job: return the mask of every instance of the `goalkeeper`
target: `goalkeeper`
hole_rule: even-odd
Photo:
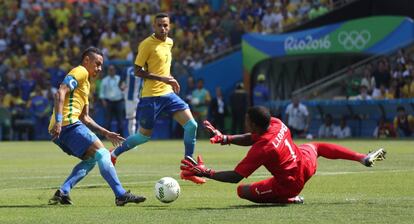
[[[215,171],[205,167],[200,155],[196,161],[189,157],[182,160],[181,169],[185,175],[193,175],[201,177],[206,177],[221,182],[238,183],[244,178],[248,177],[257,169],[263,165],[273,176],[261,181],[248,184],[242,184],[238,186],[237,191],[239,197],[257,203],[303,203],[303,198],[299,194],[308,180],[315,174],[317,167],[317,158],[320,156],[330,159],[340,159],[356,161],[368,167],[373,166],[374,162],[385,159],[386,150],[379,149],[367,154],[362,154],[338,145],[328,143],[316,142],[307,143],[297,146],[293,142],[290,131],[286,125],[278,119],[271,117],[269,111],[264,107],[250,107],[245,118],[245,125],[248,133],[237,135],[224,135],[218,130],[213,127],[208,121],[204,121],[204,127],[213,135],[210,139],[211,143],[224,145],[233,144],[244,146],[251,146],[244,159],[236,166],[234,170],[226,171]]]

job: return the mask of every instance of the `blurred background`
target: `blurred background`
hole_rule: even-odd
[[[91,45],[101,48],[104,53],[105,67],[101,77],[92,81],[91,114],[98,123],[112,130],[120,131],[124,136],[128,136],[123,109],[118,115],[105,109],[106,96],[101,84],[105,77],[115,75],[125,79],[127,69],[134,64],[138,43],[152,33],[151,25],[155,14],[159,12],[167,12],[171,18],[170,37],[174,40],[172,73],[181,84],[181,96],[192,108],[195,117],[199,121],[206,117],[225,132],[234,134],[242,132],[245,111],[249,105],[263,105],[270,108],[273,116],[281,118],[291,129],[295,138],[403,138],[412,137],[414,132],[414,44],[414,4],[409,0],[160,0],[0,0],[0,141],[19,140],[49,140],[47,129],[53,106],[53,94],[69,70],[80,63],[80,52]],[[182,129],[167,115],[162,115],[157,122],[153,138],[158,139],[182,138]],[[201,96],[194,91],[203,89],[209,92]],[[206,138],[204,132],[200,129],[199,138]],[[120,83],[119,89],[125,92],[125,87]]]

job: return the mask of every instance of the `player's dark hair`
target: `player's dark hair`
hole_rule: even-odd
[[[158,13],[155,17],[155,19],[163,18],[167,18],[165,17],[169,18],[169,15],[166,13]]]
[[[253,106],[255,107],[250,107],[247,112],[248,115],[251,122],[253,123],[264,130],[266,130],[268,127],[270,123],[271,116],[269,110],[266,108],[262,106]]]
[[[103,57],[103,53],[102,52],[99,48],[93,47],[91,46],[84,50],[81,57],[81,61],[83,61],[86,56],[92,56],[93,54],[97,54]]]

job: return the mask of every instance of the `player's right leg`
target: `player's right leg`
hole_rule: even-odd
[[[91,142],[98,138],[92,133],[90,136],[85,126],[79,122],[74,123],[63,127],[59,138],[55,139],[54,142],[56,144],[65,152],[70,155],[72,155],[81,159],[83,155],[91,143]],[[87,175],[94,167],[96,162],[92,159],[88,159],[80,162],[74,167],[71,173],[49,201],[49,204],[73,204],[69,196],[71,189]]]
[[[101,172],[101,174],[111,187],[115,194],[117,199],[120,198],[126,198],[123,203],[116,205],[122,205],[129,202],[133,202],[137,203],[145,200],[144,197],[137,196],[133,198],[130,193],[127,193],[120,183],[116,173],[115,169],[110,160],[110,155],[96,135],[89,130],[85,125],[80,122],[75,122],[77,123],[63,127],[60,136],[54,142],[60,146],[62,150],[69,154],[84,160],[75,166],[72,172],[61,187],[55,194],[49,203],[52,204],[71,204],[65,202],[65,196],[70,202],[69,192],[77,183],[85,177],[94,166],[97,162]]]
[[[240,198],[248,200],[257,203],[276,203],[289,204],[293,203],[298,204],[303,204],[304,202],[303,197],[299,196],[298,195],[303,188],[303,184],[298,184],[297,182],[293,182],[289,184],[280,185],[274,177],[249,184],[243,184],[239,185],[237,189],[237,193]]]
[[[156,114],[158,114],[158,110],[160,109],[156,103],[157,97],[145,97],[140,100],[138,104],[138,109],[137,109],[139,121],[139,125],[140,127],[138,133],[130,136],[124,141],[122,145],[114,149],[111,154],[112,160],[115,165],[116,158],[125,152],[129,151],[137,146],[145,143],[150,140],[150,138],[156,117]]]

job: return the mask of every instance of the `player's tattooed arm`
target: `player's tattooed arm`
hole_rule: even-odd
[[[93,131],[103,136],[109,140],[111,141],[114,146],[119,146],[125,140],[120,134],[113,132],[110,131],[104,128],[95,122],[89,115],[89,105],[85,105],[85,106],[80,117],[81,121]]]
[[[57,91],[54,96],[54,105],[55,121],[56,121],[54,125],[50,131],[51,137],[52,135],[52,140],[53,140],[59,137],[62,127],[62,122],[63,118],[62,116],[63,106],[65,98],[65,96],[70,90],[68,86],[63,84],[62,83]]]
[[[89,115],[89,105],[85,105],[85,107],[84,107],[81,115],[80,116],[81,121],[89,128],[94,132],[103,136],[105,136],[109,131],[104,128],[95,122]]]

